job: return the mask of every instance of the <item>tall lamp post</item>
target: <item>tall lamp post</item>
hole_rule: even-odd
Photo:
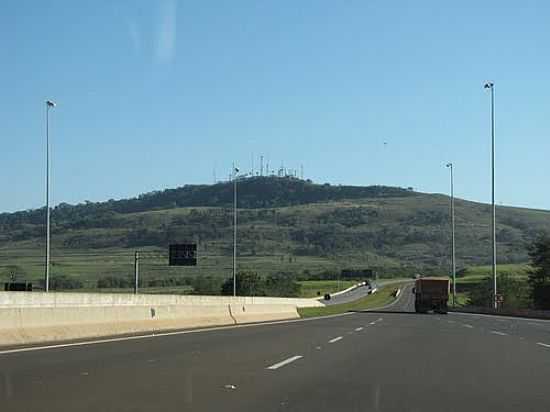
[[[233,230],[234,228],[233,235],[233,296],[236,296],[237,292],[236,287],[236,265],[237,243],[237,174],[240,170],[234,166],[233,171],[234,193],[234,215]]]
[[[50,154],[49,131],[49,110],[57,105],[52,101],[47,99],[46,104],[46,246],[45,269],[45,276],[44,283],[45,291],[48,292],[49,290],[49,279],[50,257],[50,198],[49,194],[50,184]]]
[[[455,222],[454,199],[454,184],[453,167],[453,163],[449,163],[445,166],[450,169],[450,192],[451,208],[450,206],[451,214],[451,273],[453,286],[452,295],[452,302],[453,308],[456,304],[456,271],[455,248]]]
[[[496,219],[495,196],[495,127],[494,104],[494,82],[487,82],[483,87],[490,90],[491,102],[491,128],[492,150],[492,159],[491,163],[492,175],[492,219],[491,223],[492,233],[492,263],[493,285],[493,307],[497,310],[497,279],[496,258],[497,254],[496,249]]]

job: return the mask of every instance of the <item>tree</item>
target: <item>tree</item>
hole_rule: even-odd
[[[529,300],[529,292],[527,286],[523,281],[508,274],[500,274],[497,279],[498,288],[497,292],[503,296],[503,302],[502,307],[505,309],[518,309],[527,307]],[[469,293],[470,304],[482,307],[490,307],[493,302],[493,277],[487,277],[474,289]]]
[[[299,283],[297,283],[294,276],[288,273],[277,273],[279,274],[270,275],[266,278],[265,283],[265,291],[268,296],[285,297],[295,297],[299,296],[301,287]]]
[[[530,287],[530,295],[534,308],[546,310],[550,309],[550,236],[547,234],[543,234],[530,245],[529,250],[529,255],[531,262],[532,269],[529,274],[528,282]]]
[[[238,272],[236,278],[236,291],[238,296],[265,296],[265,284],[263,279],[255,272],[247,271]],[[233,277],[226,279],[222,286],[221,293],[224,295],[233,295]]]

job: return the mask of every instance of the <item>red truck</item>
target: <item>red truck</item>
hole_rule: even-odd
[[[413,291],[415,295],[415,311],[418,313],[426,313],[432,309],[435,313],[447,313],[447,303],[449,298],[450,288],[450,280],[445,277],[424,277],[416,279]]]

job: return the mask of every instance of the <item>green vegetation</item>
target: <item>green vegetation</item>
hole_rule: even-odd
[[[463,283],[474,283],[487,277],[492,276],[492,266],[488,265],[481,266],[474,266],[465,268],[458,273],[457,274],[457,284]],[[498,274],[516,278],[520,278],[527,279],[531,267],[527,264],[499,264],[497,267]]]
[[[384,306],[395,300],[393,293],[397,288],[401,288],[404,284],[394,284],[381,287],[377,293],[365,297],[356,301],[348,303],[332,305],[323,307],[309,308],[300,308],[298,311],[301,317],[310,317],[323,316],[343,313],[351,311],[358,311],[377,308]]]
[[[423,194],[404,189],[378,186],[364,187],[320,185],[293,178],[259,177],[239,181],[238,271],[256,273],[263,279],[283,273],[290,274],[297,280],[337,280],[343,270],[373,269],[381,277],[409,277],[415,274],[438,274],[448,270],[449,229],[448,225],[449,199],[444,195]],[[232,274],[232,186],[229,182],[213,185],[196,185],[146,194],[133,199],[76,205],[59,204],[52,213],[52,256],[51,279],[76,279],[84,289],[98,288],[100,279],[109,279],[100,290],[107,290],[115,284],[125,289],[133,276],[134,252],[152,252],[155,257],[147,257],[140,261],[140,276],[144,287],[183,287],[187,290],[219,292],[223,283]],[[13,276],[39,284],[43,276],[44,226],[44,209],[0,214],[0,283]],[[507,207],[497,207],[497,236],[500,263],[518,264],[529,260],[527,245],[543,231],[550,231],[550,212]],[[490,206],[456,199],[456,247],[459,252],[459,264],[470,268],[489,264],[491,255],[487,224],[490,220]],[[191,241],[198,243],[199,263],[197,267],[167,267],[167,244]],[[485,275],[480,272],[465,273],[458,285],[477,284]],[[170,284],[163,283],[165,279],[173,279]],[[69,284],[63,280],[59,287]]]
[[[531,246],[529,252],[531,260],[532,269],[529,273],[528,283],[530,288],[529,295],[534,309],[545,310],[550,310],[550,236],[545,235],[538,238]]]
[[[295,280],[293,276],[285,273],[281,273],[276,275],[270,275],[265,278],[263,278],[254,272],[239,272],[236,279],[236,290],[238,295],[243,296],[251,296],[298,297],[300,294],[300,286]],[[233,279],[229,278],[222,284],[221,293],[224,295],[233,295]]]
[[[493,290],[492,267],[487,265],[463,268],[457,275],[457,305],[462,306],[472,305],[475,306],[491,306]],[[530,266],[526,264],[505,264],[503,265],[497,265],[497,280],[499,293],[503,295],[504,299],[503,308],[512,309],[529,307],[529,296],[527,281],[530,270]]]
[[[343,290],[347,288],[352,286],[358,282],[354,281],[348,281],[328,280],[319,281],[317,280],[313,280],[311,281],[303,281],[297,282],[300,284],[301,288],[300,296],[308,298],[312,297],[323,296],[327,293],[333,293],[339,290]]]

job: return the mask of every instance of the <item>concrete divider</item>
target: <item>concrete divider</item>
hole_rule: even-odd
[[[290,305],[273,305],[265,304],[253,305],[231,304],[230,309],[231,316],[233,317],[238,324],[245,323],[291,319],[296,319],[300,317],[296,310],[296,306]]]
[[[61,292],[2,292],[0,294],[0,307],[30,307],[75,306],[79,307],[88,306],[159,305],[208,305],[249,304],[276,304],[293,305],[299,307],[314,307],[325,306],[316,298],[289,298],[267,297],[250,297],[183,295],[166,295],[115,293],[83,293]]]
[[[156,306],[132,306],[60,307],[0,308],[0,346],[30,344],[89,338],[97,338],[116,335],[153,333],[158,331],[213,326],[232,325],[236,322],[231,316],[227,305],[210,306],[170,305]]]
[[[364,286],[365,286],[365,282],[360,282],[346,289],[332,293],[331,292],[331,296],[337,296],[342,294],[347,293],[359,287]]]
[[[300,318],[296,309],[301,305],[324,306],[314,299],[302,299],[255,297],[187,296],[165,295],[89,294],[68,293],[0,292],[0,346],[22,345],[130,334],[146,334],[160,331],[213,326],[233,325],[237,323],[246,323]]]

